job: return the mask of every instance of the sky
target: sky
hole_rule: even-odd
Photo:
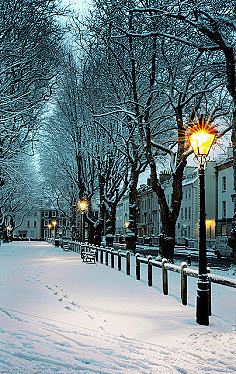
[[[0,373],[13,374],[27,374],[31,373],[50,374],[56,373],[137,374],[180,374],[203,374],[236,373],[235,348],[235,289],[214,284],[212,291],[212,313],[209,326],[196,325],[195,318],[196,278],[192,278],[188,283],[188,306],[183,306],[180,301],[179,289],[180,275],[174,272],[169,275],[169,295],[163,296],[161,288],[161,269],[155,268],[153,276],[153,287],[148,287],[146,280],[147,269],[141,265],[141,281],[136,281],[135,274],[134,256],[131,256],[131,276],[125,275],[125,263],[122,257],[122,272],[99,263],[83,263],[78,253],[65,251],[46,242],[15,242],[0,245],[0,261],[1,265],[0,278],[1,295],[0,314]],[[235,267],[226,272],[226,276],[236,278]]]

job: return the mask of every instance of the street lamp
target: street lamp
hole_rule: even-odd
[[[85,225],[84,218],[84,214],[87,207],[87,202],[85,200],[81,200],[78,205],[79,205],[79,207],[81,211],[81,239],[83,243],[84,241]]]
[[[125,226],[128,230],[128,228],[130,224],[129,222],[125,222]]]
[[[52,224],[48,224],[48,240],[50,237],[50,231],[52,227]]]
[[[53,222],[52,220],[52,224],[54,227],[54,241],[56,238],[56,231],[55,226],[57,225],[57,221],[55,219]]]
[[[11,227],[9,226],[7,226],[7,239],[9,243],[10,241],[11,231]]]
[[[207,220],[206,221],[206,225],[209,229],[209,239],[211,240],[212,233],[212,229],[211,229],[213,224],[213,220],[209,219]]]
[[[206,233],[205,210],[205,195],[204,172],[205,172],[204,165],[206,158],[215,139],[217,131],[214,127],[210,126],[209,121],[205,122],[204,120],[204,116],[202,116],[200,123],[194,124],[189,130],[188,138],[192,147],[199,165],[199,170],[198,168],[199,176],[200,213],[199,232],[199,265],[197,289],[197,295],[196,318],[197,323],[203,325],[209,325],[209,282],[207,272],[206,249]]]

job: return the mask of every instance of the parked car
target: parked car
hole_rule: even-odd
[[[214,252],[218,258],[225,257],[232,257],[232,249],[229,245],[229,242],[230,238],[226,236],[220,236],[222,237],[217,237],[216,239]]]

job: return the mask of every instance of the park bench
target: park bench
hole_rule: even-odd
[[[95,264],[96,256],[96,250],[90,249],[92,250],[87,251],[83,251],[81,254],[81,256],[83,260],[83,262],[92,262],[92,260]]]
[[[69,242],[63,242],[63,245],[62,246],[64,251],[69,251],[70,250],[70,246]]]

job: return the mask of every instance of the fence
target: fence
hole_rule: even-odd
[[[147,265],[147,283],[150,288],[152,286],[153,272],[153,267],[157,267],[162,269],[162,287],[164,295],[168,295],[168,270],[175,272],[180,273],[180,280],[181,300],[183,305],[187,305],[187,276],[198,278],[198,271],[193,269],[188,268],[186,263],[182,262],[181,267],[167,262],[167,259],[163,259],[159,261],[152,259],[152,256],[142,257],[138,252],[135,256],[135,271],[136,279],[140,281],[140,264],[143,263]],[[113,248],[105,247],[101,247],[83,243],[69,242],[70,250],[81,254],[84,251],[88,251],[91,249],[96,250],[96,261],[103,263],[108,267],[110,262],[111,269],[115,267],[115,256],[117,256],[117,270],[122,271],[122,263],[121,258],[125,258],[125,271],[127,275],[130,275],[131,262],[130,259],[130,252],[128,251],[114,250]],[[211,315],[211,283],[215,283],[230,287],[236,288],[236,280],[216,275],[210,273],[210,268],[207,267],[209,283],[209,315]]]

